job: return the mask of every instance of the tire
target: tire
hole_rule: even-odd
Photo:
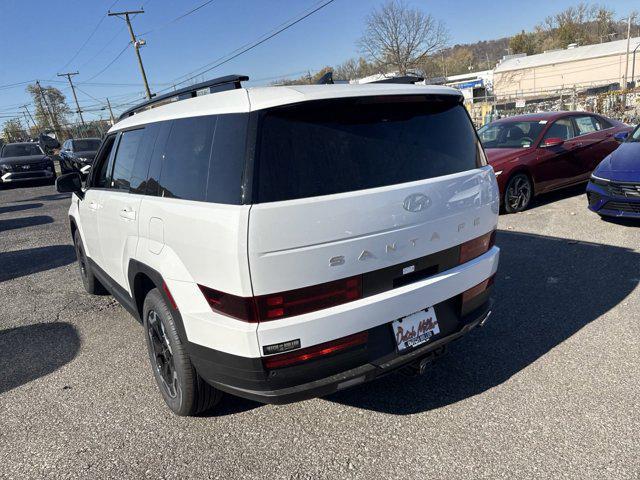
[[[166,404],[178,416],[194,416],[211,409],[219,402],[222,396],[222,392],[206,383],[198,374],[192,364],[184,346],[178,334],[172,313],[158,289],[154,288],[146,296],[143,307],[143,321],[146,343],[153,374],[161,394]]]
[[[77,231],[74,234],[74,243],[78,264],[79,273],[84,287],[89,294],[96,295],[104,295],[108,293],[104,286],[98,280],[93,273],[91,266],[88,261],[85,252],[80,235]]]
[[[507,183],[503,197],[503,208],[506,213],[515,213],[524,211],[530,206],[533,195],[533,186],[529,177],[523,173],[517,173],[511,177]]]

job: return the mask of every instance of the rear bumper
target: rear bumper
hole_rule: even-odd
[[[26,181],[36,180],[41,179],[53,179],[54,175],[53,171],[43,170],[36,171],[12,172],[8,172],[0,176],[0,182],[5,183],[16,183]]]
[[[208,349],[190,343],[191,358],[198,372],[207,382],[225,392],[264,403],[283,404],[328,395],[353,386],[368,382],[408,365],[437,355],[449,343],[459,338],[486,321],[491,313],[492,303],[490,299],[491,288],[478,297],[479,306],[463,318],[459,316],[459,298],[453,298],[434,307],[442,328],[441,333],[428,342],[405,353],[397,353],[390,324],[381,325],[369,330],[369,342],[365,346],[330,357],[295,366],[269,371],[263,369],[261,359],[243,359],[218,352],[213,353]]]
[[[624,218],[640,218],[640,197],[630,197],[617,195],[613,195],[608,191],[606,187],[590,182],[587,187],[588,209],[602,216]]]

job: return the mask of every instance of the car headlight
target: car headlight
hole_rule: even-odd
[[[13,171],[13,169],[11,165],[7,164],[0,164],[0,172],[2,172],[4,173]]]
[[[593,183],[601,185],[608,185],[610,182],[610,180],[601,177],[595,176],[597,175],[592,174],[590,178]]]

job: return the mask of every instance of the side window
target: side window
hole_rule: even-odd
[[[171,131],[172,121],[164,121],[158,123],[158,130],[149,165],[146,183],[146,187],[144,192],[140,191],[140,192],[150,196],[159,196],[162,194],[159,181],[164,157],[164,153],[168,138]]]
[[[122,133],[117,150],[113,171],[111,184],[111,188],[128,191],[129,189],[132,172],[136,157],[144,135],[144,129],[135,129],[137,130],[126,131]]]
[[[595,118],[589,115],[583,115],[581,116],[575,116],[574,118],[578,131],[578,135],[583,135],[596,132],[602,128],[596,123]]]
[[[560,138],[564,140],[568,140],[576,136],[574,130],[573,121],[569,118],[561,118],[553,123],[545,134],[543,139],[554,138]]]
[[[609,121],[604,118],[600,117],[595,117],[596,119],[602,130],[612,128],[613,126]]]
[[[174,120],[165,149],[164,160],[160,177],[160,196],[171,197],[205,202],[215,116],[202,116],[190,118]]]
[[[146,194],[148,177],[150,162],[160,125],[159,123],[147,125],[144,130],[144,134],[132,170],[130,184],[130,192],[138,194]]]
[[[94,163],[94,167],[92,167],[92,176],[90,184],[91,187],[100,188],[106,188],[109,182],[110,176],[109,174],[111,169],[113,155],[112,155],[116,137],[115,133],[104,140],[103,145],[96,158]]]
[[[216,203],[235,204],[242,204],[242,187],[245,164],[246,141],[249,117],[245,112],[237,114],[224,114],[217,117],[207,191],[207,201]]]

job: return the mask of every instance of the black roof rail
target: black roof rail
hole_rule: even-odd
[[[216,78],[209,80],[167,93],[153,98],[124,111],[119,117],[118,121],[144,110],[151,108],[155,105],[169,103],[170,99],[182,100],[190,98],[196,97],[198,91],[208,88],[210,93],[213,93],[241,88],[241,82],[250,80],[248,76],[235,74]]]
[[[408,75],[406,76],[402,76],[386,78],[380,80],[376,80],[368,83],[384,83],[405,84],[414,84],[424,80],[424,77],[419,76],[415,75]]]

